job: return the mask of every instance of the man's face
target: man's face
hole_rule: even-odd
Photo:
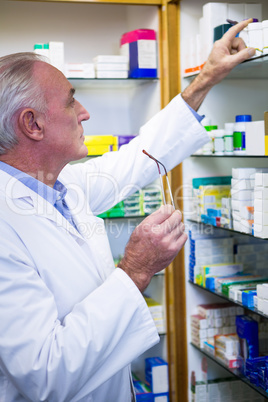
[[[46,97],[48,109],[45,114],[44,138],[43,143],[51,153],[51,157],[58,158],[58,162],[62,164],[63,166],[71,161],[80,159],[86,156],[88,152],[87,148],[84,144],[84,139],[82,121],[88,120],[90,116],[86,110],[74,97],[74,88],[60,71],[48,64],[41,62],[37,62],[35,66],[35,74],[43,89]]]

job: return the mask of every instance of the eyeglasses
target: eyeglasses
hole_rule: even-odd
[[[167,171],[164,165],[159,161],[151,155],[144,150],[141,151],[148,156],[150,158],[155,161],[157,165],[160,178],[161,192],[162,192],[163,202],[165,206],[166,204],[166,200],[163,183],[160,166],[158,165],[161,165],[164,169],[167,183],[170,196],[171,202],[175,210],[175,206],[173,198],[169,181]]]

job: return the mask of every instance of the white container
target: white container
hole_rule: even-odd
[[[262,55],[263,53],[263,39],[262,22],[253,22],[255,23],[250,23],[248,26],[248,41],[249,47],[252,47],[256,49],[256,54],[252,57],[257,57]]]
[[[224,151],[226,155],[233,155],[233,139],[234,123],[225,123],[224,134]]]
[[[225,131],[221,129],[219,129],[211,131],[212,136],[213,134],[214,140],[214,151],[215,155],[224,155],[224,135]]]
[[[264,20],[263,22],[262,20],[262,25],[263,41],[263,54],[268,54],[268,20]]]
[[[50,63],[49,52],[49,45],[47,44],[38,43],[34,45],[34,52],[46,58],[48,63]]]

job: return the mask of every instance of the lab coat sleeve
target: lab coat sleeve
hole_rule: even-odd
[[[1,221],[1,233],[4,234],[0,246],[0,315],[1,319],[0,342],[1,369],[27,400],[38,402],[45,401],[56,402],[78,400],[78,394],[87,395],[131,362],[136,355],[158,342],[159,338],[148,309],[139,291],[128,276],[118,267],[102,285],[74,306],[72,311],[60,323],[53,294],[40,277],[31,257],[13,229],[5,221]]]
[[[143,148],[164,164],[169,171],[198,149],[202,147],[209,139],[205,129],[197,120],[179,94],[173,100],[142,127],[138,136],[127,145],[121,147],[119,151],[107,153],[86,163],[72,166],[65,170],[65,183],[79,180],[80,186],[85,188],[91,209],[95,214],[99,214],[137,190],[153,182],[158,176],[158,171],[155,162],[142,153]]]

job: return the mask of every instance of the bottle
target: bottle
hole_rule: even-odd
[[[215,155],[224,155],[224,130],[222,129],[212,130],[211,132],[214,138],[214,151]]]
[[[208,133],[208,134],[210,137],[210,141],[202,147],[202,153],[206,155],[212,155],[214,152],[214,137],[212,131],[217,129],[219,127],[216,125],[207,125],[209,126],[204,126],[204,127]]]
[[[252,116],[250,115],[237,115],[235,119],[236,119],[236,121],[234,125],[233,140],[233,144],[234,152],[235,155],[245,155],[246,153],[246,132],[245,123],[248,122],[252,121]]]
[[[224,130],[224,151],[226,155],[233,155],[233,139],[234,123],[225,123]]]

